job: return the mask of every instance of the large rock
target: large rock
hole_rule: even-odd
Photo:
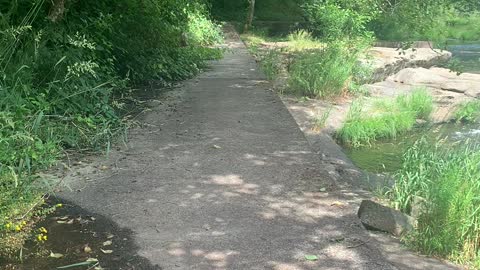
[[[449,51],[434,50],[430,48],[422,48],[402,50],[393,48],[375,47],[370,50],[365,58],[361,60],[364,65],[372,67],[374,71],[372,82],[377,82],[382,81],[392,74],[394,74],[403,69],[411,67],[418,67],[429,68],[433,66],[448,61],[452,55]]]
[[[441,68],[433,68],[429,69],[421,68],[406,68],[387,79],[396,82],[412,86],[423,86],[436,89],[458,93],[462,93],[468,96],[476,98],[480,96],[480,74],[463,73],[459,75],[447,69]]]
[[[377,203],[370,200],[363,200],[361,204],[358,212],[358,216],[365,227],[369,229],[387,232],[392,234],[396,236],[401,236],[406,233],[414,229],[415,220],[411,217],[391,208],[382,205]]]

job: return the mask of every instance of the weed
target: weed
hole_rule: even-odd
[[[330,107],[324,112],[320,115],[314,118],[313,123],[313,130],[318,132],[319,131],[323,128],[324,128],[328,119],[331,114],[333,107]]]

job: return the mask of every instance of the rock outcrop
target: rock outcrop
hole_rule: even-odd
[[[375,47],[370,50],[365,58],[361,61],[365,66],[373,68],[373,75],[372,82],[377,82],[385,80],[389,76],[394,74],[405,68],[418,67],[429,68],[447,61],[453,56],[450,52],[442,50],[434,50],[430,48],[420,48],[403,50],[399,49],[382,47]]]

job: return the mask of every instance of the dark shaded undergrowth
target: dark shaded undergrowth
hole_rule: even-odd
[[[32,225],[53,209],[45,208],[42,196],[52,188],[48,180],[38,176],[38,172],[56,163],[66,149],[83,150],[94,150],[105,149],[113,139],[126,129],[122,116],[126,107],[125,97],[129,97],[132,86],[154,81],[165,86],[174,81],[185,79],[199,72],[206,60],[222,56],[219,51],[208,47],[221,40],[220,28],[210,20],[205,4],[199,1],[169,0],[155,0],[135,1],[131,0],[77,1],[18,0],[14,1],[0,0],[0,252],[1,256],[15,254],[29,236]]]

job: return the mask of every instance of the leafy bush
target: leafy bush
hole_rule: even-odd
[[[345,123],[343,127],[337,132],[336,136],[342,143],[357,147],[366,144],[370,144],[371,142],[381,138],[394,138],[398,135],[412,129],[416,122],[416,119],[428,119],[433,109],[433,102],[432,97],[428,95],[426,91],[421,90],[414,90],[411,94],[398,96],[395,100],[390,100],[384,99],[376,101],[371,108],[366,108],[364,103],[360,101],[356,101],[352,104]]]
[[[421,206],[424,210],[418,220],[418,229],[406,239],[408,243],[424,253],[448,258],[464,263],[471,262],[476,269],[480,266],[479,253],[480,231],[478,229],[480,225],[480,202],[477,197],[480,192],[480,166],[480,150],[478,145],[453,146],[444,142],[433,145],[424,139],[419,141],[406,152],[403,159],[403,167],[395,176],[396,183],[393,189],[389,192],[389,196],[398,208],[406,213],[410,213],[415,196],[426,200]]]

